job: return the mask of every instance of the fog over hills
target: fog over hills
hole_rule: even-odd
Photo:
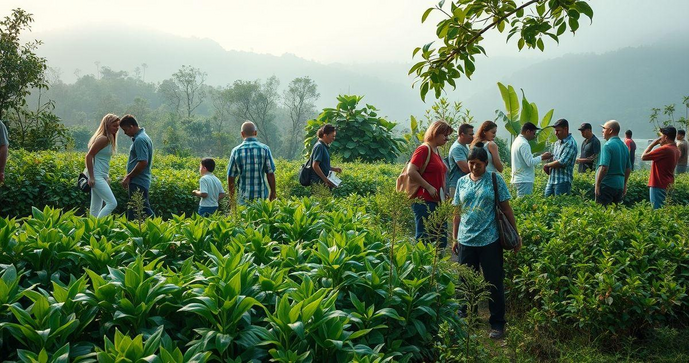
[[[70,83],[76,80],[75,70],[79,69],[81,75],[97,73],[95,63],[134,74],[134,69],[146,63],[145,81],[159,82],[169,77],[183,65],[192,65],[208,73],[207,83],[214,86],[227,85],[238,79],[246,80],[263,79],[275,75],[281,80],[281,89],[295,77],[310,76],[318,85],[321,96],[316,105],[320,108],[334,106],[336,95],[346,93],[366,95],[364,101],[378,107],[382,113],[406,126],[410,114],[421,116],[433,101],[421,102],[417,89],[411,89],[413,79],[406,74],[413,61],[403,58],[399,63],[322,64],[289,54],[278,56],[226,50],[213,40],[181,37],[135,28],[82,28],[63,31],[30,35],[45,42],[37,52],[48,59],[49,66],[59,69],[63,81]],[[497,80],[524,89],[529,100],[537,104],[542,114],[552,107],[556,110],[555,117],[565,117],[575,124],[586,122],[596,123],[615,118],[632,128],[641,136],[652,135],[648,117],[651,108],[673,103],[677,104],[676,118],[684,115],[685,109],[681,104],[682,96],[689,95],[689,74],[686,70],[686,61],[689,57],[689,45],[682,41],[666,40],[655,45],[627,48],[602,54],[570,54],[537,63],[528,51],[517,57],[499,57],[479,58],[473,80],[460,80],[457,89],[446,94],[453,101],[463,101],[478,121],[494,118],[494,109],[503,107],[496,84]]]

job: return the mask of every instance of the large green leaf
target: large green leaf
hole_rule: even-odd
[[[512,86],[505,87],[502,83],[498,82],[498,86],[505,105],[506,114],[511,122],[517,120],[519,113],[519,101],[516,92]]]

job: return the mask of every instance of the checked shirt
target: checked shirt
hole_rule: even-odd
[[[570,133],[565,139],[556,141],[553,153],[554,160],[557,160],[564,165],[562,168],[552,169],[549,178],[548,183],[554,185],[564,183],[571,183],[573,180],[573,171],[576,160],[578,145]]]
[[[260,142],[255,138],[251,137],[245,139],[241,144],[232,150],[228,167],[228,176],[237,178],[238,196],[238,201],[244,202],[256,199],[267,199],[269,196],[269,189],[266,178],[266,174],[274,173],[275,167],[270,148],[266,145]]]

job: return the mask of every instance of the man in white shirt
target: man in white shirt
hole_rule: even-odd
[[[535,166],[539,164],[542,160],[547,160],[551,158],[552,154],[547,152],[539,156],[533,156],[529,142],[536,138],[536,131],[540,129],[531,122],[527,122],[522,126],[520,135],[515,140],[512,145],[511,152],[511,164],[512,168],[511,179],[511,183],[517,188],[517,197],[522,197],[533,193],[533,186],[535,178]]]

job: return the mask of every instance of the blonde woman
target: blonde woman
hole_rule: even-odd
[[[88,174],[88,183],[91,188],[91,193],[90,214],[96,217],[103,217],[111,214],[118,204],[109,185],[110,160],[117,147],[117,135],[120,120],[119,117],[113,114],[108,114],[103,117],[97,130],[91,138],[88,144],[89,151],[86,156],[85,161]]]

